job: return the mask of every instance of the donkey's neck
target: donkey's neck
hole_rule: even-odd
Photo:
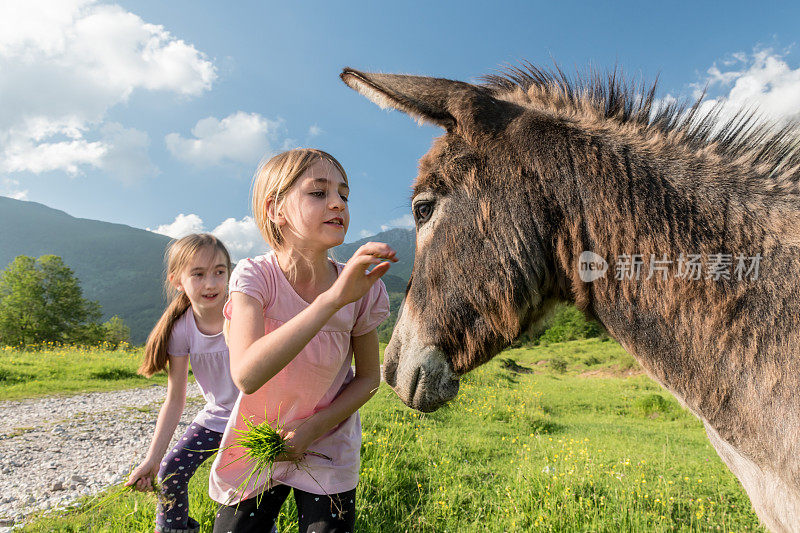
[[[558,267],[557,281],[563,295],[596,317],[651,374],[705,421],[727,421],[740,428],[741,422],[730,422],[731,405],[745,400],[743,388],[760,387],[754,380],[785,378],[764,371],[780,354],[780,347],[792,342],[797,346],[800,311],[796,297],[788,301],[787,295],[798,294],[798,248],[782,247],[773,223],[763,221],[769,210],[731,185],[727,188],[721,171],[705,160],[659,159],[657,155],[617,144],[609,146],[593,140],[581,148],[570,147],[571,159],[560,175],[572,177],[555,193],[564,214],[554,233],[554,259]],[[581,279],[578,260],[583,251],[593,251],[608,262],[606,275],[590,283]],[[679,278],[678,264],[699,255],[700,279]],[[735,270],[739,254],[748,268],[758,261],[757,280],[752,271],[741,280]],[[718,277],[710,270],[715,258],[731,263],[717,265]],[[651,274],[651,261],[658,268]]]

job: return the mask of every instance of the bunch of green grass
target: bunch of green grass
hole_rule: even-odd
[[[102,506],[123,495],[134,491],[135,484],[133,485],[124,485],[106,493],[99,502],[87,509],[87,513]],[[170,498],[163,492],[163,483],[158,481],[154,476],[150,483],[150,488],[157,501],[165,509],[171,509],[175,502],[174,498]],[[172,474],[171,474],[164,479],[165,482]]]
[[[234,429],[239,435],[235,443],[229,446],[237,446],[244,449],[244,455],[230,463],[245,459],[251,466],[244,480],[236,490],[243,493],[252,478],[256,476],[254,486],[258,486],[259,481],[264,474],[267,480],[271,480],[277,458],[283,454],[290,452],[290,447],[283,435],[283,424],[277,423],[275,428],[266,420],[257,424],[242,414],[246,429]],[[307,451],[303,455],[311,455],[331,460],[328,456],[317,452]],[[260,499],[263,494],[263,490],[257,497],[257,505],[260,504]],[[301,457],[295,463],[300,466]]]
[[[243,415],[243,419],[247,429],[242,430],[234,429],[239,435],[236,444],[246,450],[243,456],[252,466],[247,477],[240,487],[245,488],[252,477],[256,474],[256,486],[262,473],[266,473],[269,480],[272,476],[275,462],[279,455],[289,452],[289,447],[286,440],[278,430],[270,425],[266,420],[260,424],[256,424]]]

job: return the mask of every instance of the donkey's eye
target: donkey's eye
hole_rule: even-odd
[[[414,206],[414,215],[417,223],[423,223],[428,220],[432,213],[433,207],[431,203],[427,202],[420,202]]]

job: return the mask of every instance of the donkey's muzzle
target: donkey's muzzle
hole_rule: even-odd
[[[418,351],[414,350],[409,353],[404,353],[398,342],[390,342],[386,349],[384,357],[384,379],[393,389],[404,403],[410,407],[423,412],[430,412],[434,411],[456,396],[459,389],[459,378],[452,370],[444,355],[435,347],[427,346]]]

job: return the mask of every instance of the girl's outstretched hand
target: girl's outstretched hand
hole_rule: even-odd
[[[155,461],[145,460],[131,472],[129,478],[124,484],[124,486],[132,486],[133,490],[144,491],[148,491],[152,490],[152,480],[156,479],[159,468],[159,462]]]
[[[376,281],[389,270],[391,262],[397,262],[396,253],[390,246],[384,243],[368,242],[358,249],[344,267],[336,281],[329,290],[337,308],[341,308],[348,304],[356,301],[365,295]],[[368,272],[368,267],[377,265]]]

